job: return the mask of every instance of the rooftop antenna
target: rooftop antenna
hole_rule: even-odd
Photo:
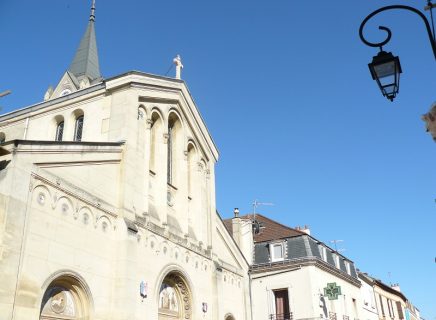
[[[337,239],[333,240],[332,240],[329,242],[334,244],[335,251],[338,252],[342,252],[346,250],[344,249],[339,249],[338,251],[337,244],[337,243],[344,242],[344,240],[340,240]]]
[[[260,233],[260,230],[264,228],[262,224],[258,221],[256,219],[256,211],[257,207],[261,205],[271,206],[275,205],[273,203],[265,202],[260,202],[256,199],[253,203],[253,214],[252,223],[253,231],[253,235]]]
[[[253,220],[256,220],[256,211],[257,207],[262,205],[265,206],[274,206],[274,203],[266,202],[259,202],[256,198],[256,201],[255,199],[252,205],[253,205]]]
[[[5,91],[0,93],[0,97],[3,97],[7,95],[11,94],[11,90],[7,90]]]

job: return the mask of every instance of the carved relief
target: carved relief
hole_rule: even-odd
[[[166,319],[170,318],[179,319],[191,319],[192,312],[191,307],[191,293],[184,279],[177,273],[170,273],[163,281],[160,290],[158,303],[159,309],[159,319]]]

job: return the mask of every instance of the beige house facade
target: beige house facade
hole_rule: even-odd
[[[377,312],[378,319],[383,320],[420,320],[420,312],[407,298],[401,291],[398,284],[388,285],[379,280],[374,278],[366,273],[359,272],[359,278],[365,283],[372,287],[373,294],[374,294],[372,303],[375,303]]]
[[[361,318],[361,301],[360,284],[353,262],[310,235],[310,229],[296,229],[283,225],[260,214],[237,217],[225,221],[226,226],[237,242],[245,243],[241,240],[237,240],[246,224],[254,225],[253,236],[245,232],[254,242],[252,253],[252,263],[250,267],[250,277],[253,320],[312,320],[319,319],[342,320],[356,320]],[[251,254],[248,250],[242,252],[246,255]]]
[[[250,319],[248,280],[248,263],[225,227],[216,211],[215,198],[215,164],[218,159],[218,151],[184,81],[137,72],[130,72],[108,79],[100,77],[94,27],[95,17],[93,5],[87,29],[72,64],[55,89],[49,88],[43,102],[0,116],[0,290],[0,319],[29,320],[78,319],[82,320],[141,319]]]
[[[358,276],[361,283],[362,308],[361,319],[364,320],[377,320],[379,319],[375,293],[372,279],[368,278],[362,273],[358,271]]]

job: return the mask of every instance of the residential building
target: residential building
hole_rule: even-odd
[[[374,290],[373,282],[372,278],[367,277],[364,273],[358,272],[358,276],[360,281],[362,285],[361,287],[362,305],[361,320],[378,320],[379,318],[376,300],[376,296]]]
[[[281,224],[260,214],[232,218],[225,221],[226,227],[233,235],[237,243],[241,242],[238,238],[240,234],[235,227],[240,224],[244,226],[253,225],[253,237],[254,247],[250,274],[252,310],[254,320],[289,320],[327,319],[334,320],[352,320],[360,318],[361,302],[360,286],[355,267],[353,262],[335,250],[310,235],[310,230],[306,228],[295,229]],[[251,251],[242,249],[245,256],[249,255]],[[251,233],[245,233],[248,238]]]
[[[388,285],[366,273],[358,272],[359,278],[362,282],[367,284],[373,288],[372,292],[375,296],[364,298],[364,303],[371,301],[371,308],[372,306],[372,299],[376,300],[375,301],[379,320],[419,320],[420,318],[419,310],[415,307],[413,305],[401,291],[398,284],[392,285]]]

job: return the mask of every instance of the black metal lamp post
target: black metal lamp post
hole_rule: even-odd
[[[389,28],[383,26],[379,26],[379,29],[387,32],[387,36],[384,41],[375,43],[367,41],[363,35],[363,29],[368,20],[379,13],[387,10],[400,9],[411,11],[419,15],[422,19],[425,25],[433,52],[435,58],[436,60],[436,43],[433,19],[432,10],[436,5],[428,1],[425,9],[430,11],[432,26],[432,28],[424,14],[420,11],[412,7],[403,5],[395,5],[383,7],[373,12],[364,19],[361,24],[359,30],[360,39],[367,45],[371,47],[378,47],[380,51],[378,55],[374,56],[372,62],[368,64],[372,78],[376,81],[383,95],[391,101],[394,99],[399,91],[399,87],[400,73],[402,73],[400,62],[398,57],[396,57],[390,52],[383,51],[383,46],[389,42],[392,34]]]

